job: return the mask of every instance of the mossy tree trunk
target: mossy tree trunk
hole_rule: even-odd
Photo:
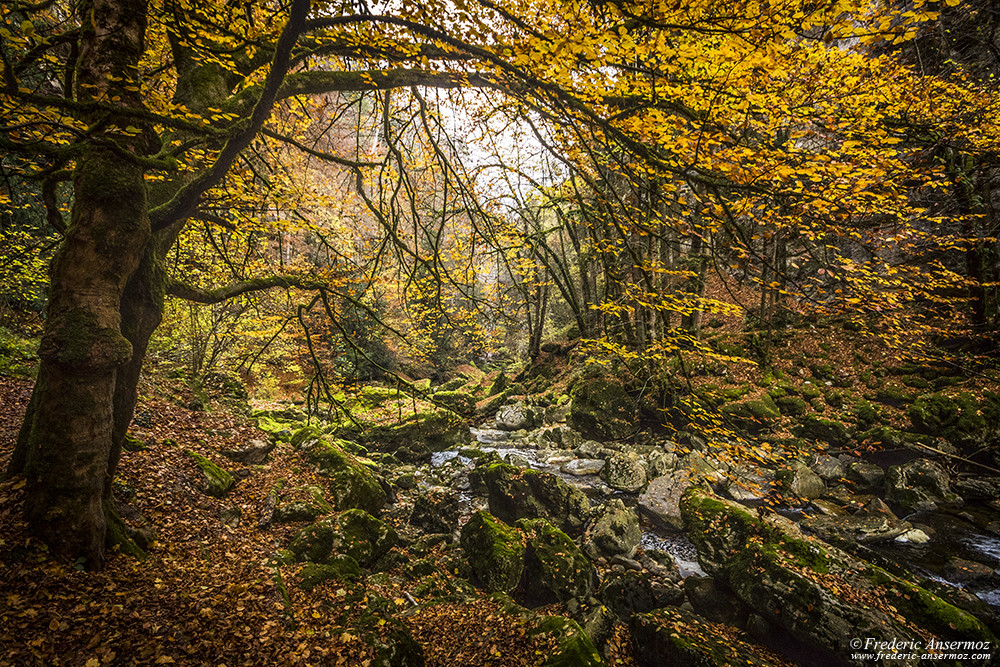
[[[24,509],[32,531],[60,555],[83,559],[92,569],[103,565],[107,524],[103,499],[111,479],[107,474],[114,427],[114,398],[119,371],[133,359],[133,346],[122,333],[121,300],[127,283],[140,263],[150,235],[144,172],[137,160],[126,159],[128,154],[142,155],[151,148],[143,135],[128,134],[111,121],[78,160],[73,178],[74,200],[71,223],[62,246],[52,264],[47,315],[40,350],[40,369],[22,439],[23,465],[29,498]],[[144,50],[146,0],[89,0],[78,9],[84,31],[78,74],[80,100],[112,100],[124,106],[142,108],[137,77],[139,60]]]

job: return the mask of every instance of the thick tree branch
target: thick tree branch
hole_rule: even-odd
[[[326,285],[320,282],[308,279],[302,276],[282,275],[249,280],[214,289],[205,290],[187,285],[170,277],[166,286],[166,294],[187,300],[204,304],[217,304],[240,295],[275,288],[295,288],[309,290],[323,289]]]

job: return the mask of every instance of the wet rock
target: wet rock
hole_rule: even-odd
[[[678,464],[678,456],[673,452],[656,449],[647,456],[647,476],[651,479],[665,475],[676,469]]]
[[[560,470],[564,473],[576,476],[595,475],[601,472],[605,465],[604,459],[574,459],[561,466]]]
[[[596,516],[586,531],[584,538],[584,550],[591,558],[610,557],[620,555],[630,558],[634,556],[641,540],[641,532],[638,516],[634,510],[627,508],[620,499],[614,499],[601,506],[596,512]]]
[[[886,473],[885,480],[886,500],[902,507],[909,511],[924,511],[936,509],[940,505],[957,503],[961,499],[948,488],[950,480],[946,471],[937,463],[929,459],[918,459],[898,466],[891,466]]]
[[[598,593],[599,599],[619,618],[626,621],[635,613],[647,613],[666,606],[679,604],[684,598],[684,590],[670,580],[655,576],[647,572],[628,570],[610,572],[606,575]]]
[[[684,592],[695,613],[710,621],[737,626],[742,626],[748,614],[745,604],[731,592],[719,586],[713,577],[689,577],[683,580]]]
[[[589,502],[582,492],[551,473],[527,469],[523,470],[503,463],[477,467],[473,474],[485,486],[490,512],[504,522],[513,523],[520,519],[544,518],[571,535],[578,535],[582,532],[589,509]]]
[[[609,486],[615,489],[628,492],[639,491],[646,483],[646,471],[638,457],[624,453],[617,453],[608,459],[602,473],[603,478]]]
[[[525,540],[523,534],[485,511],[480,511],[475,513],[462,529],[461,542],[471,568],[480,584],[489,592],[508,592],[514,589],[520,581],[524,565]]]
[[[996,641],[993,635],[979,620],[922,588],[818,540],[805,537],[790,522],[757,516],[740,505],[720,499],[700,489],[691,489],[684,497],[682,508],[703,567],[718,578],[746,604],[772,624],[791,633],[797,640],[831,653],[848,663],[851,659],[850,639],[867,636],[879,641],[921,641],[928,635],[947,641]],[[858,604],[859,599],[883,600],[881,605]],[[897,614],[884,613],[886,603],[896,608]],[[898,660],[892,664],[916,664]]]
[[[980,500],[993,500],[1000,499],[1000,477],[981,477],[976,476],[960,479],[954,482],[953,488],[961,497],[967,501]]]
[[[421,493],[416,499],[410,517],[410,524],[431,533],[450,533],[456,528],[460,512],[458,497],[446,487],[432,487]]]
[[[680,501],[685,491],[696,482],[687,470],[678,470],[670,474],[654,479],[639,498],[639,507],[641,511],[663,527],[674,530],[681,530],[685,527],[680,508]]]
[[[769,494],[772,488],[773,474],[770,470],[753,468],[748,466],[734,467],[726,474],[725,490],[727,495],[734,500],[741,501],[753,501],[760,500]],[[763,471],[771,474],[769,475],[762,474]]]
[[[524,557],[524,568],[518,590],[518,598],[530,607],[565,601],[575,598],[587,598],[593,592],[596,574],[588,559],[568,535],[543,519],[520,520],[516,525],[526,534],[526,547]]]
[[[864,462],[853,462],[848,464],[846,478],[853,483],[856,490],[863,493],[870,492],[880,492],[884,486],[885,473],[883,469],[876,465]]]
[[[818,498],[825,493],[826,487],[821,477],[800,461],[795,461],[789,466],[779,469],[776,473],[776,479],[779,483],[784,494],[806,499]]]
[[[918,528],[911,528],[911,529],[901,534],[894,538],[894,541],[898,543],[919,544],[924,544],[930,541],[930,536],[928,536],[926,532]]]
[[[913,529],[911,524],[898,518],[885,503],[878,498],[874,498],[864,508],[849,516],[840,515],[836,516],[810,517],[803,518],[802,525],[811,531],[820,535],[866,543],[891,541]]]
[[[826,482],[833,482],[839,480],[844,477],[846,471],[843,464],[837,459],[825,454],[816,454],[810,468]]]
[[[324,513],[324,509],[317,504],[306,501],[293,501],[295,502],[284,503],[275,507],[273,515],[273,521],[277,523],[292,523],[297,522],[312,521]]]
[[[944,569],[944,574],[946,578],[955,583],[964,584],[992,577],[996,574],[993,568],[985,564],[960,558],[953,556],[946,563]]]
[[[258,439],[254,439],[247,442],[247,444],[238,448],[220,450],[220,453],[233,461],[247,465],[259,465],[265,462],[269,453],[275,448],[276,443]]]

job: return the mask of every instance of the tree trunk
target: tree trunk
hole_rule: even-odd
[[[58,555],[79,559],[92,569],[103,566],[107,524],[103,502],[110,479],[107,474],[114,429],[114,398],[119,370],[133,358],[133,347],[121,329],[121,300],[126,284],[139,264],[150,235],[143,168],[110,148],[94,145],[79,158],[74,174],[74,202],[70,229],[52,265],[47,315],[39,353],[41,363],[24,432],[23,460],[29,498],[24,511],[32,531]],[[121,105],[141,108],[137,65],[144,49],[146,0],[94,0],[79,7],[85,31],[78,75],[81,99],[116,99]],[[136,154],[149,149],[142,139],[125,134],[111,122],[101,138]]]

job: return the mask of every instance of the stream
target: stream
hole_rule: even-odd
[[[992,506],[972,505],[953,512],[935,511],[903,517],[915,527],[923,530],[931,539],[925,544],[887,542],[865,545],[862,549],[872,555],[876,561],[888,561],[906,569],[917,575],[965,589],[1000,611],[1000,579],[995,572],[1000,566],[1000,511]],[[499,429],[474,427],[470,429],[476,447],[485,452],[496,451],[504,460],[517,465],[551,473],[584,492],[593,503],[602,503],[612,498],[619,498],[627,505],[636,507],[637,495],[617,491],[607,486],[598,474],[575,475],[562,472],[562,466],[577,457],[569,449],[536,449],[510,433]],[[643,521],[642,548],[666,551],[672,555],[683,576],[706,576],[697,559],[697,551],[685,533],[659,531]],[[955,558],[984,564],[994,569],[994,573],[976,577],[963,577],[948,568]],[[462,466],[473,464],[472,459],[460,455],[457,449],[433,453],[431,467],[438,468],[456,460]],[[796,520],[803,514],[803,508],[788,508],[783,514]]]

